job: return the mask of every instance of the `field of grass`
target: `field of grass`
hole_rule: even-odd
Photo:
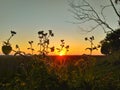
[[[85,55],[81,56],[49,56],[45,57],[37,56],[0,56],[0,90],[120,90],[120,71],[119,73],[120,67],[120,57],[119,53],[115,53],[114,55],[108,56],[89,56]]]

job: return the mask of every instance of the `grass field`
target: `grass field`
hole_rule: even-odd
[[[117,54],[109,56],[91,56],[83,55],[81,56],[77,55],[67,56],[49,56],[45,57],[35,56],[0,56],[0,90],[120,90],[120,71],[119,73],[120,67],[120,56],[118,52]]]

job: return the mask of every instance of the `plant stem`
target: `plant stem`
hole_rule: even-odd
[[[10,39],[14,36],[12,35],[8,38],[7,43],[9,43]]]

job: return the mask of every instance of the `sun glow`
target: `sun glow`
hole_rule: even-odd
[[[62,52],[59,52],[59,56],[62,56],[66,54],[64,50],[60,51]]]
[[[60,53],[59,56],[63,56],[65,54]]]

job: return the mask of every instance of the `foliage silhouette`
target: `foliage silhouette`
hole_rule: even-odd
[[[118,29],[114,31],[109,33],[106,35],[105,39],[100,42],[101,44],[101,53],[104,54],[108,55],[116,51],[120,50],[120,29]]]
[[[53,32],[51,31],[53,30],[48,30],[49,32],[48,33],[44,33],[44,31],[40,31],[38,32],[39,40],[38,46],[40,46],[40,47],[39,51],[38,51],[40,55],[47,55],[49,52],[49,48],[51,52],[54,52],[55,47],[53,46],[54,47],[49,47],[50,42],[49,38],[54,36]],[[10,43],[11,38],[17,33],[15,31],[11,31],[11,35],[7,40],[3,42],[2,51],[5,55],[11,54],[9,53],[12,51],[16,53],[14,54],[15,56],[18,55],[33,55],[34,48],[33,47],[33,41],[28,41],[28,42],[30,46],[31,47],[26,48],[32,52],[29,54],[25,54],[25,52],[21,51],[19,46],[17,44],[16,47],[17,50],[13,50]]]
[[[30,46],[30,47],[26,49],[31,50],[31,55],[33,55],[34,48],[33,47],[33,41],[28,41],[28,42]]]
[[[90,43],[90,47],[89,47],[84,50],[90,50],[90,55],[92,55],[92,51],[94,50],[98,50],[99,47],[100,49],[100,45],[96,46],[95,46],[93,42],[94,38],[94,36],[93,36],[89,37],[90,38],[85,37],[85,41],[89,41]]]
[[[19,56],[24,56],[25,54],[25,52],[20,50],[20,48],[17,44],[16,47],[17,50],[11,50],[15,52],[14,55],[14,56],[21,55]]]
[[[9,53],[13,50],[12,49],[10,42],[9,42],[11,39],[16,33],[15,31],[11,31],[11,36],[6,40],[8,41],[4,41],[3,44],[2,48],[2,52],[6,55],[11,54]]]
[[[65,45],[65,44],[64,40],[61,40],[60,48],[56,48],[59,53],[59,55],[63,53],[61,52],[64,51],[65,56],[69,50],[69,45]]]
[[[119,1],[120,3],[120,0],[115,0],[115,2],[117,5]]]
[[[54,45],[53,47],[49,47],[50,42],[49,38],[54,36],[53,32],[51,31],[53,30],[49,30],[48,29],[49,33],[44,33],[44,31],[39,31],[38,34],[39,38],[38,36],[39,40],[39,43],[38,44],[40,48],[38,52],[39,52],[40,55],[47,55],[49,52],[48,48],[49,50],[50,48],[51,52],[54,52]]]

